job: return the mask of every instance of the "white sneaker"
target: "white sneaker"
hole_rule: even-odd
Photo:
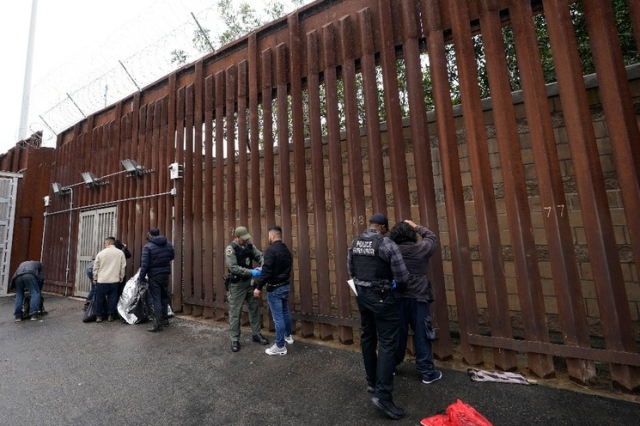
[[[285,336],[285,338],[284,339],[287,344],[293,344],[294,342],[294,340],[292,336],[290,334],[289,336]]]
[[[269,348],[265,350],[265,353],[269,355],[286,355],[287,353],[287,349],[285,345],[281,348],[277,347],[277,344],[275,344]]]

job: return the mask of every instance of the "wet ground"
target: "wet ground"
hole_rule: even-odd
[[[263,346],[252,342],[248,329],[243,330],[240,352],[232,354],[225,324],[178,318],[162,333],[148,333],[146,324],[130,325],[118,322],[82,323],[82,301],[46,294],[45,307],[49,313],[40,321],[13,322],[13,296],[0,297],[0,425],[383,425],[387,424],[418,425],[421,419],[443,410],[458,398],[473,406],[495,425],[640,425],[640,405],[631,397],[626,400],[546,386],[529,386],[470,381],[466,373],[453,363],[440,364],[444,379],[424,386],[411,361],[403,363],[395,380],[394,400],[409,413],[400,421],[389,420],[374,408],[367,393],[361,357],[358,352],[311,340],[296,339],[287,356],[266,356]],[[273,334],[265,333],[272,342]]]

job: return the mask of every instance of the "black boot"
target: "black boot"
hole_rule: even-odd
[[[154,318],[152,327],[148,328],[147,331],[154,332],[162,331],[163,328],[162,327],[161,321],[159,319],[155,319]]]

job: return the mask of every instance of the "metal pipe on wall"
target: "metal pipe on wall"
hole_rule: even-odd
[[[70,256],[71,238],[71,234],[73,214],[73,189],[69,187],[70,193],[70,197],[69,220],[67,241],[67,254],[66,259],[65,282],[65,298],[68,292],[68,288],[67,283],[68,285],[69,269]]]
[[[74,210],[89,209],[95,209],[101,207],[112,205],[128,201],[147,199],[160,196],[167,195],[175,195],[174,190],[160,193],[127,198],[99,203],[72,208],[51,213],[47,214],[50,216],[62,213],[76,211]]]
[[[44,247],[46,231],[47,219],[47,215],[46,208],[45,206],[44,220],[42,237],[41,248],[41,252],[39,261],[42,263],[43,263],[43,259]]]

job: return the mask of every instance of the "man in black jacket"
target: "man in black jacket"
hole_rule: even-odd
[[[116,239],[115,244],[116,248],[120,249],[124,254],[126,260],[130,259],[132,256],[130,252],[127,247],[127,244],[123,244],[119,239]],[[120,298],[123,292],[124,288],[125,284],[126,286],[127,277],[125,276],[118,286],[118,298]]]
[[[292,322],[288,304],[290,289],[290,277],[292,266],[292,256],[290,250],[282,241],[282,228],[278,226],[270,227],[268,236],[270,247],[265,251],[264,262],[259,274],[255,277],[256,287],[253,297],[260,298],[261,289],[266,285],[268,304],[276,327],[276,343],[265,351],[268,355],[287,355],[287,349],[284,343],[293,344],[292,331]]]
[[[12,278],[10,288],[16,288],[16,295],[14,315],[16,323],[22,321],[23,315],[23,304],[25,288],[28,288],[30,292],[30,307],[29,314],[32,321],[36,321],[40,319],[39,315],[40,311],[40,292],[44,282],[44,271],[42,263],[35,261],[26,261],[21,263]]]
[[[170,301],[168,287],[168,278],[171,272],[171,262],[175,256],[174,247],[163,234],[162,236],[157,228],[151,228],[147,234],[148,243],[143,247],[142,252],[141,266],[139,275],[138,282],[143,282],[148,275],[149,291],[152,299],[154,316],[153,326],[147,331],[156,332],[162,330],[162,325],[168,325],[168,306]]]

